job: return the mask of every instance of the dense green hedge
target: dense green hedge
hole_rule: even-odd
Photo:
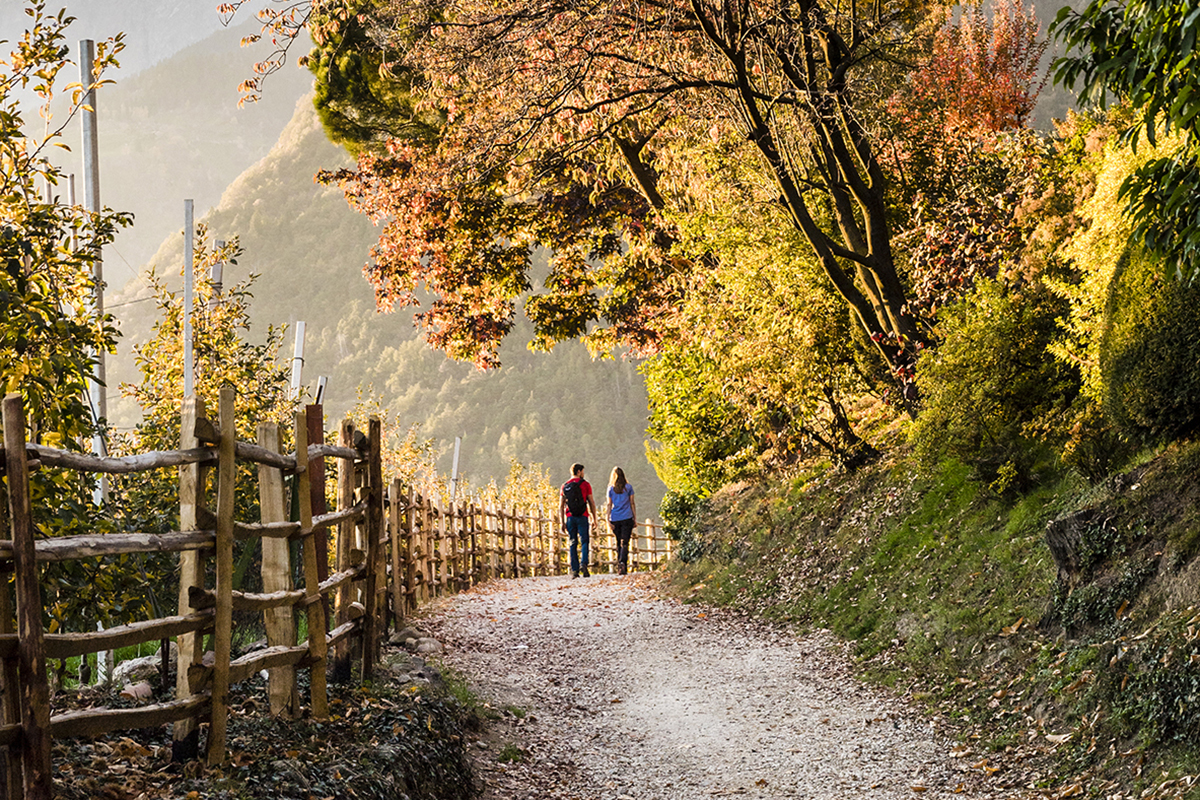
[[[1163,277],[1161,262],[1134,254],[1114,278],[1101,351],[1104,412],[1124,435],[1143,441],[1168,441],[1190,438],[1200,431],[1200,282]]]

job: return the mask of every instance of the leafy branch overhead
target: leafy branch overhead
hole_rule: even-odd
[[[1037,23],[1015,3],[1000,3],[992,16],[976,9],[955,22],[939,8],[906,0],[847,9],[815,0],[778,9],[751,3],[675,3],[532,4],[513,2],[279,4],[264,11],[264,29],[279,49],[259,70],[278,69],[296,35],[307,28],[317,46],[303,59],[317,77],[317,106],[330,136],[359,156],[356,168],[321,173],[382,231],[364,270],[382,310],[414,305],[429,342],[454,357],[492,368],[520,313],[533,323],[532,349],[550,349],[558,341],[582,337],[596,354],[620,348],[644,358],[695,344],[696,318],[713,288],[757,258],[753,248],[723,246],[714,235],[694,235],[716,207],[731,202],[723,224],[744,228],[767,226],[795,264],[815,279],[783,288],[851,323],[825,326],[835,361],[854,365],[855,386],[837,380],[833,396],[769,412],[767,395],[752,391],[757,445],[775,438],[786,453],[797,442],[855,442],[844,399],[864,389],[913,414],[920,403],[914,379],[917,358],[929,342],[936,307],[914,295],[912,255],[904,250],[928,212],[962,189],[965,165],[980,143],[1025,123],[1039,89]],[[1011,235],[980,239],[994,261]],[[767,304],[760,312],[796,321],[793,310]],[[791,381],[765,390],[786,397]],[[950,294],[970,290],[960,279]]]

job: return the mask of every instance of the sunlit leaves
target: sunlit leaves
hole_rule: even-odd
[[[8,59],[0,59],[0,381],[2,390],[23,393],[31,429],[59,435],[65,447],[77,448],[95,427],[83,396],[95,354],[111,348],[116,334],[108,318],[97,319],[90,309],[94,284],[91,275],[96,253],[112,239],[118,226],[130,224],[130,216],[106,209],[94,215],[64,204],[58,195],[62,173],[47,158],[48,149],[60,141],[62,131],[79,109],[79,84],[72,84],[75,100],[60,118],[48,114],[59,72],[68,65],[65,29],[73,19],[62,12],[47,17],[43,3],[26,7],[27,27],[12,43]],[[15,93],[22,88],[34,88],[44,104],[41,110],[45,125],[40,134],[28,129]],[[120,36],[98,44],[96,74],[116,64],[115,57],[122,47]]]
[[[1200,74],[1196,67],[1196,45],[1200,27],[1200,15],[1192,3],[1139,0],[1117,3],[1096,0],[1081,12],[1063,7],[1053,27],[1069,53],[1055,61],[1055,81],[1080,89],[1081,99],[1104,105],[1110,97],[1128,101],[1138,115],[1123,131],[1122,139],[1135,147],[1142,136],[1153,146],[1163,133],[1182,133],[1182,143],[1175,154],[1146,165],[1129,177],[1121,192],[1134,223],[1134,234],[1147,247],[1166,256],[1169,264],[1184,274],[1194,276],[1200,268],[1200,209],[1196,164],[1200,133]]]

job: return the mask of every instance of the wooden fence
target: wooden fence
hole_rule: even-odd
[[[0,466],[7,488],[11,539],[0,542],[0,570],[14,571],[13,592],[0,589],[0,764],[4,797],[49,800],[52,796],[51,740],[173,724],[174,754],[179,760],[200,757],[200,724],[209,725],[204,757],[212,764],[225,760],[229,686],[267,669],[270,713],[295,717],[303,713],[295,672],[309,669],[307,711],[314,719],[328,718],[327,680],[348,680],[357,661],[363,681],[371,678],[388,625],[395,627],[422,602],[495,578],[564,574],[567,548],[556,509],[502,509],[475,499],[446,506],[382,474],[380,420],[370,419],[365,437],[348,421],[341,424],[337,445],[326,445],[321,407],[312,405],[294,416],[294,454],[281,454],[279,426],[260,423],[255,444],[235,440],[233,389],[222,389],[216,424],[194,398],[184,401],[180,450],[104,459],[26,442],[21,395],[8,395],[3,402],[4,446]],[[176,616],[136,622],[98,632],[44,633],[38,564],[125,554],[178,552],[180,597]],[[32,518],[28,478],[30,470],[54,467],[101,474],[122,474],[168,468],[179,470],[180,531],[165,533],[122,533],[37,539]],[[128,709],[99,708],[51,715],[47,662],[174,638],[178,649],[174,700]],[[240,592],[233,587],[234,543],[262,541],[262,593]],[[257,465],[261,520],[250,522],[235,520],[234,497],[238,460]],[[634,532],[630,568],[653,568],[670,556],[669,544],[649,520]],[[263,614],[267,647],[234,658],[233,611]],[[610,533],[593,534],[593,569],[615,571],[615,547]],[[326,510],[326,458],[336,462],[335,509]],[[285,502],[287,482],[291,482],[291,515]],[[305,641],[297,640],[302,616]]]

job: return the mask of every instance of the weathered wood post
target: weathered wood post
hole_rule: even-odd
[[[234,500],[236,473],[235,389],[225,384],[220,390],[219,411],[220,441],[218,447],[215,570],[215,588],[216,602],[213,639],[214,661],[212,676],[212,714],[207,746],[207,760],[210,765],[221,764],[225,758],[227,734],[229,671],[232,654],[232,604]]]
[[[480,539],[478,521],[478,507],[473,499],[467,506],[467,532],[469,537],[470,557],[470,579],[471,585],[477,585],[482,581],[480,550]]]
[[[27,800],[52,800],[51,748],[49,690],[42,623],[42,607],[34,541],[34,526],[32,521],[25,440],[25,421],[21,395],[13,392],[3,399],[3,409],[6,479],[13,549],[18,637],[17,658],[22,724],[21,758],[22,762],[23,796]]]
[[[638,565],[641,561],[641,553],[642,549],[640,541],[641,534],[636,523],[636,519],[634,519],[629,545],[628,562],[630,571],[636,571]]]
[[[21,717],[19,669],[16,658],[5,658],[0,661],[0,723],[7,725],[20,725]],[[4,791],[3,800],[12,800],[22,796],[22,775],[20,754],[15,747],[0,748],[0,768],[5,769],[0,781],[0,791]],[[0,583],[0,634],[16,634],[14,603],[7,582]],[[7,495],[6,489],[0,501],[0,532],[7,532],[10,538]]]
[[[432,485],[429,489],[431,496],[431,507],[434,523],[433,528],[431,553],[434,596],[443,596],[446,592],[446,570],[448,565],[445,556],[446,551],[445,534],[445,517],[439,492]]]
[[[336,537],[336,569],[339,573],[351,568],[354,543],[355,521],[344,520],[338,523]],[[338,460],[337,483],[337,505],[339,512],[354,505],[354,474],[355,468],[353,459],[342,458]],[[340,684],[348,682],[351,676],[351,660],[349,643],[344,637],[335,644],[332,669],[332,681]],[[353,599],[353,591],[350,581],[345,581],[338,587],[336,597],[336,624],[340,626],[350,621],[350,606]],[[341,422],[338,444],[341,448],[354,449],[354,425],[347,419]]]
[[[516,504],[512,504],[512,577],[519,578],[529,569],[529,521],[518,508]]]
[[[390,584],[393,619],[393,630],[398,632],[406,615],[406,600],[404,591],[406,585],[405,562],[403,547],[403,524],[406,517],[406,504],[401,482],[399,478],[394,478],[390,484],[389,505],[389,520],[388,531],[391,561],[391,580]]]
[[[198,530],[198,509],[203,506],[204,482],[202,478],[202,468],[198,463],[184,464],[179,469],[180,531]],[[190,597],[191,589],[204,589],[204,557],[201,551],[184,551],[179,554],[180,581],[177,615],[184,616],[192,612]],[[177,637],[176,699],[181,700],[192,696],[188,674],[189,667],[199,664],[203,653],[201,633],[188,633]],[[199,758],[199,718],[193,717],[175,722],[172,731],[172,758],[176,761],[186,761]],[[192,395],[184,398],[182,407],[180,449],[187,450],[200,446],[195,432],[197,420],[204,417],[205,410],[203,401]]]
[[[501,578],[506,578],[509,560],[507,551],[508,531],[508,524],[507,515],[503,506],[496,502],[495,509],[495,525],[494,534],[497,562],[496,577]]]
[[[551,554],[552,564],[550,574],[558,575],[563,571],[561,566],[562,560],[562,538],[561,523],[557,514],[557,509],[553,509],[548,516],[548,523],[549,535],[551,539]],[[546,509],[543,508],[542,513],[546,515]]]
[[[421,589],[421,601],[426,602],[435,596],[436,590],[433,513],[432,503],[428,493],[422,498],[422,530],[421,535],[422,545],[423,579]]]
[[[450,499],[442,509],[442,528],[444,548],[444,577],[446,594],[453,594],[459,591],[459,552],[455,521],[455,510],[454,501]]]
[[[416,610],[418,595],[418,571],[417,562],[418,556],[416,532],[417,512],[417,498],[414,487],[409,486],[407,494],[407,503],[405,513],[405,539],[404,543],[405,561],[405,568],[404,589],[406,614]]]
[[[311,487],[307,478],[308,458],[307,426],[304,411],[297,411],[295,415],[296,474],[302,479],[296,482],[303,561],[306,616],[307,620],[309,657],[312,661],[310,669],[310,706],[312,717],[319,720],[328,719],[326,624],[319,586],[316,545],[313,537],[312,520]]]
[[[381,458],[382,447],[381,419],[371,416],[368,425],[368,456],[366,482],[367,505],[365,527],[366,562],[364,596],[365,611],[362,659],[362,678],[369,681],[373,676],[374,666],[379,654],[380,629],[379,620],[381,589],[379,575],[383,562],[380,544],[382,539],[384,515],[383,507],[384,493]]]
[[[325,463],[324,455],[310,461],[308,475],[314,517],[327,513]],[[306,422],[309,444],[323,444],[325,440],[323,406],[319,404],[310,404],[305,407]],[[314,532],[317,551],[318,577],[323,582],[329,578],[329,528],[322,528]],[[326,596],[322,599],[325,618],[329,619],[332,611],[330,598]]]
[[[262,575],[263,591],[267,593],[291,591],[292,587],[290,559],[290,544],[286,538],[262,537]],[[287,521],[282,474],[278,468],[258,464],[260,519],[265,524]],[[268,691],[271,715],[291,718],[297,715],[299,708],[294,666],[271,667],[268,671]],[[296,646],[296,629],[293,608],[291,605],[263,610],[268,646]],[[256,439],[259,445],[274,453],[280,452],[280,436],[278,426],[273,423],[258,423]]]
[[[480,531],[479,535],[481,564],[481,580],[486,581],[495,577],[492,563],[492,547],[490,515],[490,502],[480,497]]]
[[[502,511],[495,500],[489,500],[489,512],[490,528],[489,532],[490,550],[489,556],[490,576],[494,578],[502,578],[504,561],[503,550],[503,522]]]

